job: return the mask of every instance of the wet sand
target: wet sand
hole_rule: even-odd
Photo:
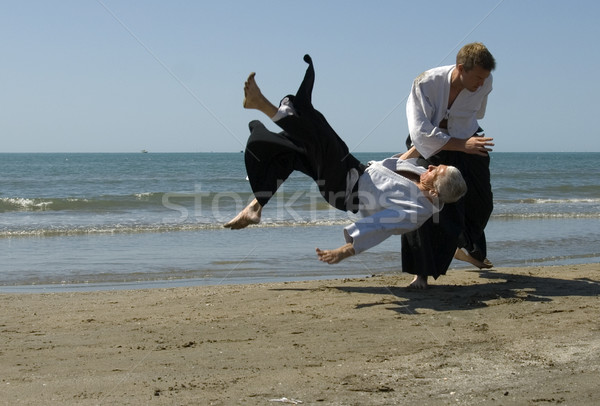
[[[600,264],[548,267],[502,268],[486,271],[451,270],[425,291],[407,291],[410,275],[379,276],[357,279],[119,291],[40,294],[0,294],[2,313],[0,321],[0,404],[112,405],[234,405],[321,404],[332,405],[453,405],[593,405],[600,396]]]

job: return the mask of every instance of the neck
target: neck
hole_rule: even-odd
[[[451,78],[451,89],[457,92],[460,92],[464,87],[460,79],[460,72],[458,68],[455,68],[452,73]]]
[[[417,184],[417,186],[425,196],[430,202],[434,203],[435,194],[433,194],[431,189],[424,185],[420,182],[416,182]]]
[[[411,172],[407,171],[394,171],[397,173],[409,179],[415,183],[419,189],[427,198],[429,200],[433,203],[434,195],[429,187],[421,182],[420,176]]]

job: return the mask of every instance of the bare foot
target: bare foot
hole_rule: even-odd
[[[462,261],[467,262],[481,269],[489,269],[493,267],[493,265],[487,258],[482,261],[480,261],[470,255],[462,249],[458,248],[455,253],[454,258]]]
[[[410,289],[417,289],[421,290],[426,289],[429,287],[428,282],[428,276],[422,275],[415,275],[414,279],[413,280],[408,287]]]
[[[486,267],[485,269],[489,269],[494,267],[493,263],[490,262],[492,261],[488,261],[490,260],[486,258],[483,260],[483,264],[487,266]]]
[[[263,94],[258,87],[255,81],[256,72],[251,72],[244,84],[244,94],[243,107],[249,109],[256,109],[258,102],[259,95]]]
[[[277,113],[277,109],[262,93],[255,80],[255,72],[251,72],[244,85],[244,96],[243,107],[247,109],[256,109],[266,114],[267,116],[272,117]]]
[[[347,257],[355,255],[355,251],[351,242],[347,244],[336,249],[330,250],[322,250],[316,247],[316,252],[320,261],[325,262],[330,264],[334,264],[338,263]]]
[[[253,224],[257,224],[260,222],[262,210],[262,207],[255,198],[251,203],[247,206],[234,218],[224,225],[225,228],[229,228],[233,230],[241,229]]]

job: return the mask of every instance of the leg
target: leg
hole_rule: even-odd
[[[430,220],[423,225],[419,230],[402,235],[402,266],[403,272],[418,274],[422,277],[431,276],[437,279],[438,276],[445,274],[453,258],[466,261],[482,269],[492,267],[491,263],[485,259],[485,254],[481,258],[476,255],[473,249],[474,244],[468,244],[474,241],[479,241],[480,251],[485,251],[485,238],[483,230],[491,212],[491,194],[475,193],[480,187],[485,190],[485,184],[489,185],[489,172],[486,162],[482,162],[474,169],[475,164],[471,162],[470,157],[462,153],[447,151],[443,151],[427,160],[418,160],[421,166],[445,164],[457,167],[463,175],[468,186],[467,196],[475,196],[470,199],[466,196],[458,202],[446,205],[439,215],[439,222],[435,223]],[[474,186],[473,178],[479,181],[479,185]],[[480,217],[480,221],[473,221],[474,217]],[[461,249],[466,248],[466,252]]]
[[[249,123],[251,134],[247,143],[244,158],[249,181],[256,200],[243,210],[225,226],[234,229],[241,228],[260,222],[260,212],[280,186],[294,170],[300,171],[316,181],[324,198],[335,207],[341,210],[354,210],[355,198],[346,206],[346,177],[349,170],[354,169],[362,173],[363,168],[359,161],[350,154],[346,145],[328,124],[323,116],[311,106],[311,96],[314,80],[314,70],[309,55],[303,59],[309,64],[304,78],[296,96],[289,96],[299,114],[285,116],[275,121],[284,131],[280,133],[274,133],[266,129],[264,125],[256,120]],[[255,74],[251,72],[244,86],[244,108],[257,109],[271,118],[277,114],[278,109],[262,94],[255,81]]]
[[[463,157],[464,165],[461,169],[467,183],[468,189],[465,199],[465,227],[459,239],[458,247],[465,249],[469,256],[482,263],[486,261],[487,253],[487,247],[485,233],[485,228],[493,209],[493,196],[490,182],[489,161],[489,157],[483,157],[467,155]]]
[[[293,142],[286,133],[275,133],[270,131],[260,122],[256,120],[249,123],[250,133],[244,156],[246,170],[251,188],[260,206],[264,207],[282,184],[294,170],[302,170],[303,157],[305,153],[305,147]]]
[[[294,102],[294,106],[302,113],[306,113],[311,110],[315,110],[312,104],[312,93],[314,85],[315,77],[315,72],[312,60],[308,54],[304,56],[303,60],[309,65],[305,73],[303,80],[300,85],[293,100]]]
[[[312,106],[312,94],[315,78],[315,73],[311,57],[305,54],[304,60],[308,65],[303,79],[295,95],[286,96],[292,103],[297,114],[281,118],[276,123],[294,142],[306,145],[306,151],[304,165],[305,169],[304,173],[317,182],[321,194],[331,205],[339,210],[357,212],[357,199],[346,199],[346,185],[347,175],[350,170],[355,169],[361,175],[365,167],[350,153],[346,144],[329,124],[323,115]]]
[[[223,226],[226,228],[229,228],[233,230],[241,229],[253,224],[257,224],[260,222],[262,210],[262,207],[256,198],[247,206],[235,217]]]
[[[426,281],[428,276],[433,276],[435,280],[441,275],[445,274],[456,252],[459,232],[462,228],[461,213],[460,207],[456,203],[445,205],[444,209],[439,213],[438,217],[427,220],[419,229],[402,235],[402,247],[401,251],[402,259],[402,271],[420,276],[419,281]]]
[[[256,83],[255,78],[255,73],[252,72],[246,81],[244,87],[244,96],[243,107],[247,109],[255,109],[261,111],[270,118],[274,116],[277,112],[277,107],[270,102],[262,93]]]

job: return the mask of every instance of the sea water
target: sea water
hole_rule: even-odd
[[[315,248],[336,248],[344,243],[342,228],[356,219],[353,215],[332,209],[321,197],[313,181],[303,174],[293,174],[264,209],[262,224],[235,232],[222,226],[253,198],[246,176],[242,153],[192,153],[52,154],[0,154],[0,291],[37,291],[111,289],[261,282],[348,277],[401,271],[400,237],[394,236],[373,249],[335,265],[323,264],[316,259]],[[494,211],[486,229],[489,259],[497,266],[555,265],[600,262],[600,153],[491,153],[491,165]],[[385,158],[393,153],[357,153],[357,157],[363,162]],[[465,267],[464,263],[454,261],[451,268]]]

